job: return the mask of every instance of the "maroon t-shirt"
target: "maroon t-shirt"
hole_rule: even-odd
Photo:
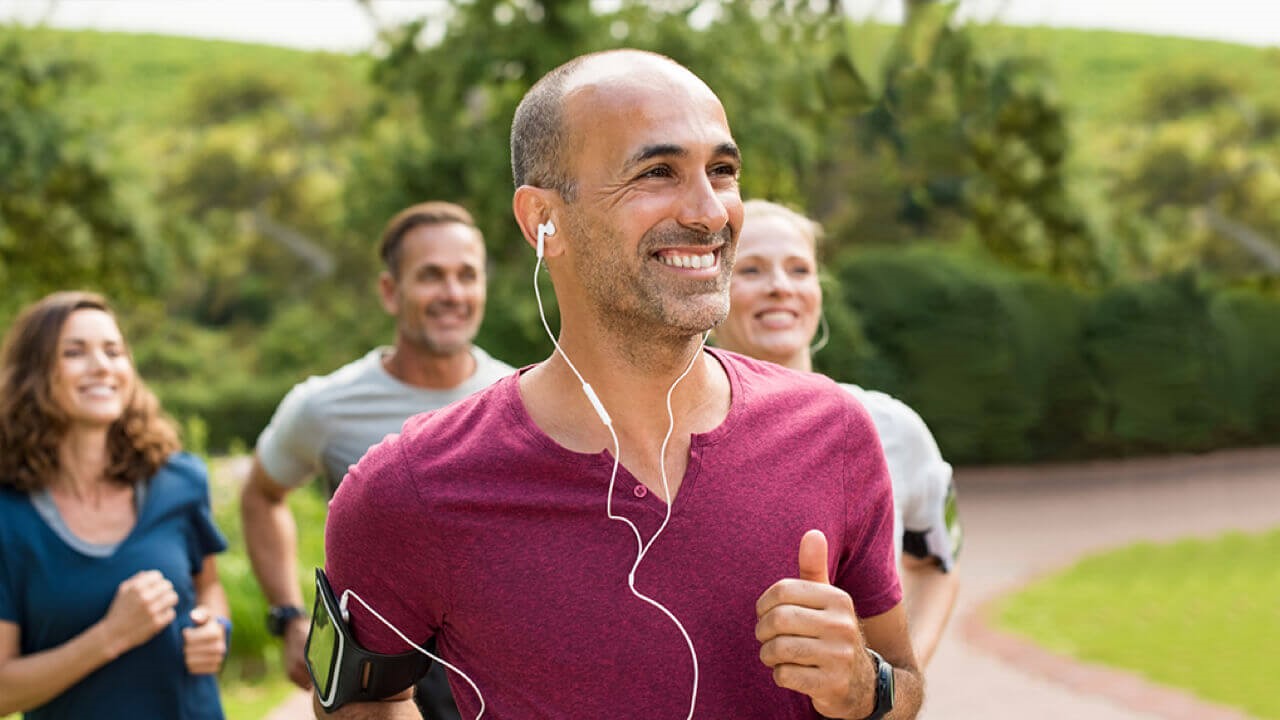
[[[663,613],[632,595],[625,584],[638,547],[630,528],[606,517],[605,496],[613,463],[610,453],[578,454],[557,444],[536,426],[524,407],[515,375],[457,404],[407,420],[401,433],[372,448],[342,483],[332,502],[326,529],[327,571],[337,594],[350,587],[416,642],[435,636],[442,656],[469,674],[484,695],[487,717],[503,720],[607,718],[682,719],[687,715],[693,679],[692,659],[681,633]],[[732,396],[730,414],[716,430],[692,436],[687,470],[673,505],[671,521],[636,572],[636,588],[667,606],[688,630],[698,655],[699,679],[696,718],[817,718],[807,697],[775,686],[754,636],[756,599],[778,579],[796,576],[799,539],[810,528],[822,529],[829,539],[829,577],[851,595],[860,617],[878,616],[902,599],[895,566],[891,485],[871,420],[852,396],[818,374],[801,374],[722,351],[710,350],[728,372]],[[647,540],[663,521],[664,503],[620,467],[614,493],[614,511],[632,519]],[[352,626],[359,643],[380,653],[405,653],[406,645],[352,600]],[[479,707],[475,694],[460,678],[450,677],[463,718],[474,717]]]

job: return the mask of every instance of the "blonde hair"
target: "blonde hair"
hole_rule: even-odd
[[[810,241],[816,252],[824,236],[824,231],[821,224],[807,217],[801,213],[789,207],[775,202],[757,199],[752,199],[743,203],[744,213],[744,224],[755,218],[775,217],[793,225],[800,233],[804,237]]]

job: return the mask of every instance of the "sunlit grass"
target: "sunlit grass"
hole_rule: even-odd
[[[1260,718],[1280,719],[1280,693],[1275,692],[1280,639],[1280,529],[1262,535],[1228,534],[1213,540],[1188,540],[1166,545],[1144,543],[1094,556],[1005,600],[998,609],[998,623],[1052,650],[1081,659],[1129,669],[1157,682],[1184,688],[1203,698],[1240,708]]]

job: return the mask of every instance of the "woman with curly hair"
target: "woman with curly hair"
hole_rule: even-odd
[[[0,716],[23,710],[28,719],[97,718],[223,719],[215,675],[226,655],[230,630],[226,597],[219,582],[213,556],[227,545],[212,521],[205,468],[198,459],[181,451],[173,425],[162,415],[157,400],[136,375],[128,349],[105,299],[90,293],[60,291],[25,308],[9,331],[0,354]]]

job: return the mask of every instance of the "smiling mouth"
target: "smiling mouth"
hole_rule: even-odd
[[[657,252],[654,256],[660,263],[669,267],[694,270],[717,269],[720,253],[719,248],[700,253],[683,250],[664,250]]]
[[[772,330],[780,330],[789,329],[795,326],[799,319],[799,314],[791,310],[775,308],[759,312],[754,315],[755,320],[761,324],[765,329]]]

